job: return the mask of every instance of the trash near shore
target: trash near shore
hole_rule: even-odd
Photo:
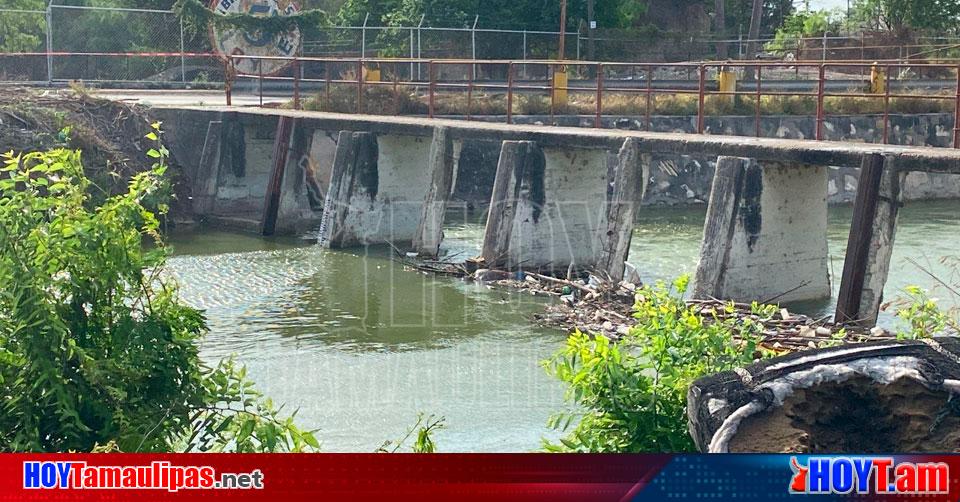
[[[644,286],[635,268],[628,263],[624,281],[615,282],[588,271],[568,270],[566,279],[530,271],[511,271],[483,268],[483,263],[477,260],[458,261],[421,259],[414,254],[402,254],[397,252],[406,266],[428,273],[446,275],[479,282],[492,287],[508,288],[533,294],[556,297],[559,301],[546,307],[544,313],[534,314],[534,322],[541,326],[605,336],[614,340],[625,336],[636,323],[633,313],[636,296]],[[689,299],[688,303],[708,322],[719,322],[730,319],[750,319],[764,326],[761,347],[780,353],[788,353],[844,343],[857,343],[896,339],[894,335],[880,328],[868,330],[855,326],[845,326],[832,323],[832,316],[817,318],[790,312],[785,308],[779,308],[771,313],[757,305],[709,299]]]

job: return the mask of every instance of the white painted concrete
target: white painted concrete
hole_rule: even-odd
[[[759,198],[750,196],[751,177],[750,170],[758,167],[748,167],[741,184],[738,201],[731,209],[736,212],[731,219],[732,233],[718,232],[716,237],[722,239],[729,234],[727,256],[720,261],[719,286],[703,288],[717,298],[745,301],[791,302],[829,297],[828,255],[826,234],[828,177],[826,168],[821,166],[789,165],[767,162],[762,167],[760,175]],[[725,246],[712,246],[721,249]]]

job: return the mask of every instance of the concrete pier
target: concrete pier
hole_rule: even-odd
[[[709,204],[700,258],[695,278],[694,295],[700,298],[709,297],[742,301],[788,302],[830,297],[826,228],[827,224],[827,169],[822,166],[765,162],[762,166],[752,159],[720,157]]]
[[[442,230],[446,207],[452,189],[455,171],[454,146],[447,127],[439,127],[434,130],[427,168],[432,177],[429,188],[422,205],[419,223],[413,241],[412,247],[420,256],[438,256],[442,235]]]
[[[641,205],[649,179],[652,154],[641,152],[641,141],[636,138],[627,138],[618,154],[616,170],[613,177],[612,190],[608,201],[606,215],[606,232],[600,235],[601,253],[597,270],[604,273],[617,282],[623,278],[625,267],[633,234],[634,222],[637,210]]]
[[[592,268],[597,264],[601,248],[601,235],[606,229],[605,203],[607,196],[607,155],[606,150],[545,148],[531,141],[504,141],[501,154],[484,237],[482,256],[487,266],[499,268],[566,271],[571,264],[576,268]]]
[[[863,169],[865,158],[880,166],[873,177],[860,175],[854,225],[848,250],[838,309],[844,320],[871,323],[875,318],[886,279],[905,174],[960,174],[960,150],[844,143],[495,124],[402,117],[344,115],[288,110],[183,107],[152,110],[156,118],[164,121],[165,139],[192,192],[194,209],[199,221],[256,230],[264,213],[271,180],[281,180],[277,231],[315,226],[324,212],[320,242],[333,248],[378,243],[413,244],[419,253],[435,255],[442,239],[442,217],[451,186],[464,182],[472,192],[485,193],[494,184],[482,255],[493,266],[566,272],[570,265],[618,278],[630,243],[634,204],[648,184],[651,156],[721,157],[713,184],[695,287],[697,295],[731,299],[782,302],[826,297],[829,293],[826,229],[827,166]],[[283,177],[272,177],[278,115],[297,118]],[[501,144],[496,179],[482,179],[470,166],[460,167],[458,157],[492,168],[495,155],[480,151]]]
[[[430,142],[421,137],[342,131],[339,136],[330,185],[325,202],[319,240],[322,246],[335,248],[384,243],[409,245],[415,238],[420,224],[423,205],[433,185],[433,173],[423,167],[430,164]],[[445,158],[446,154],[438,153],[439,158]]]
[[[487,266],[513,270],[524,269],[566,272],[570,268],[593,270],[619,280],[622,276],[632,234],[635,211],[639,207],[649,170],[649,154],[641,153],[639,140],[632,138],[625,141],[613,166],[608,166],[610,156],[607,150],[546,148],[529,141],[504,141],[493,190],[481,256]]]

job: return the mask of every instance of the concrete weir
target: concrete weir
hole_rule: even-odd
[[[516,269],[547,269],[564,272],[571,266],[620,279],[632,236],[632,223],[650,176],[653,155],[719,156],[695,282],[695,295],[727,299],[781,302],[819,298],[830,295],[826,240],[827,166],[862,168],[838,302],[838,320],[863,324],[875,322],[889,265],[904,176],[908,172],[960,174],[960,151],[936,148],[515,125],[402,117],[360,116],[286,110],[184,107],[153,110],[164,125],[172,154],[191,184],[194,210],[199,217],[216,222],[246,221],[246,228],[284,232],[321,225],[320,243],[333,248],[392,242],[428,256],[437,254],[441,246],[443,214],[454,187],[472,177],[470,166],[460,167],[459,153],[475,159],[475,145],[501,144],[482,250],[487,265]],[[277,132],[285,122],[277,117],[294,118],[290,134]]]
[[[695,278],[694,296],[704,298],[710,297],[743,301],[786,302],[819,299],[830,296],[827,239],[827,170],[825,166],[765,162],[761,165],[754,160],[734,157],[720,157],[709,203],[700,259]]]

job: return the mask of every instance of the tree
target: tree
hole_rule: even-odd
[[[857,21],[870,25],[877,24],[889,30],[899,32],[910,29],[919,30],[942,30],[957,27],[960,22],[960,0],[857,0],[853,8],[852,17]]]
[[[45,47],[45,34],[46,22],[44,14],[6,12],[0,14],[0,52],[28,52],[43,51]],[[5,6],[5,8],[21,10],[31,10],[42,11],[46,9],[46,0],[10,0],[11,4]]]
[[[84,175],[79,152],[67,149],[4,155],[0,167],[0,451],[87,451],[109,444],[127,452],[150,451],[230,450],[240,452],[298,450],[319,446],[312,433],[298,429],[290,417],[281,417],[268,399],[261,399],[242,369],[229,360],[210,369],[199,358],[199,339],[207,331],[203,313],[182,303],[162,271],[166,252],[160,237],[158,215],[166,211],[165,149],[159,145],[147,154],[159,160],[152,171],[134,176],[127,192],[98,202],[90,195],[97,190]],[[158,141],[159,123],[147,138]]]

